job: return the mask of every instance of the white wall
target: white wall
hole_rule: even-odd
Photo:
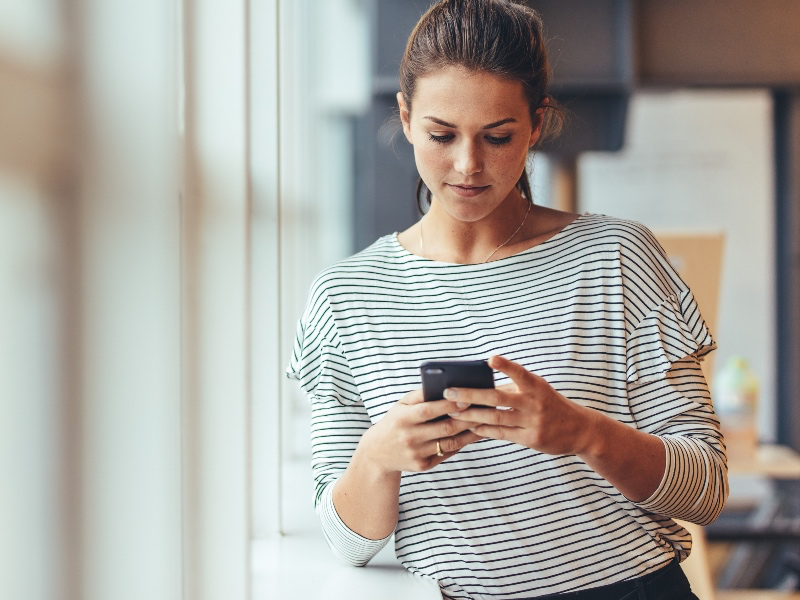
[[[761,382],[760,434],[765,441],[775,438],[774,219],[772,108],[770,93],[761,90],[648,92],[636,94],[631,103],[625,149],[616,154],[587,154],[579,160],[579,209],[637,220],[654,229],[722,230],[726,236],[718,331],[714,332],[718,345],[715,369],[719,369],[731,355],[741,355],[751,363]]]

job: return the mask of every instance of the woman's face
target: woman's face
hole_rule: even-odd
[[[533,126],[521,83],[501,78],[482,71],[470,71],[460,67],[445,67],[418,80],[410,114],[400,93],[398,99],[405,136],[413,146],[418,172],[439,206],[456,219],[474,223],[489,215],[511,195],[523,171],[528,153],[539,137],[541,124]]]

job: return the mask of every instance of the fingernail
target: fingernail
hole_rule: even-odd
[[[461,414],[461,412],[451,412],[453,413],[448,413],[448,416],[455,418],[459,417]]]
[[[458,390],[449,388],[444,390],[444,398],[449,400],[453,400],[458,397]]]
[[[456,405],[458,409],[462,410],[468,407],[469,405],[468,403],[464,402],[456,402]]]

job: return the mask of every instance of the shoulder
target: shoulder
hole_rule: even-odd
[[[388,273],[397,280],[402,280],[404,264],[410,262],[413,257],[402,248],[392,234],[380,238],[367,248],[349,257],[338,261],[321,271],[314,279],[311,285],[306,305],[298,325],[297,344],[309,344],[313,346],[320,340],[324,339],[335,346],[337,335],[337,319],[348,314],[355,299],[363,297],[365,290],[375,289],[377,281],[386,276],[381,273]]]
[[[602,215],[586,213],[577,221],[573,233],[590,257],[603,253],[618,263],[621,275],[626,282],[660,290],[659,295],[670,294],[678,290],[684,290],[686,286],[672,265],[668,256],[650,229],[640,222]]]
[[[676,298],[684,295],[690,290],[671,262],[667,254],[650,229],[639,222],[600,215],[586,215],[586,228],[592,230],[592,235],[603,239],[603,243],[597,243],[595,247],[608,250],[614,254],[618,263],[623,284],[630,292],[630,301],[642,302],[642,309],[651,307],[669,298]]]
[[[363,284],[364,280],[368,280],[377,276],[381,273],[390,273],[402,269],[404,264],[408,262],[408,255],[396,240],[393,233],[380,238],[368,247],[357,253],[334,263],[317,274],[312,283],[309,295],[310,303],[323,297],[345,290],[350,290]]]
[[[650,229],[640,222],[599,214],[585,213],[575,223],[578,235],[606,243],[637,247],[644,249],[650,249],[663,255],[663,250]]]

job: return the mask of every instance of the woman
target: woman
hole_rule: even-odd
[[[408,230],[385,238],[318,275],[300,325],[289,374],[298,380],[312,402],[312,445],[317,509],[332,549],[355,565],[365,565],[395,532],[396,555],[411,572],[436,579],[447,599],[571,598],[694,598],[678,564],[691,550],[691,537],[673,518],[706,524],[718,516],[727,494],[725,450],[698,360],[715,346],[693,298],[646,227],[599,215],[576,215],[534,206],[525,171],[526,157],[557,118],[555,103],[547,96],[548,68],[539,19],[531,9],[504,0],[449,0],[433,5],[412,32],[401,66],[400,116],[431,206],[423,218]],[[485,359],[497,372],[497,390],[449,389],[444,399],[424,403],[419,388],[419,363],[434,359]],[[505,408],[490,411],[473,403]]]

